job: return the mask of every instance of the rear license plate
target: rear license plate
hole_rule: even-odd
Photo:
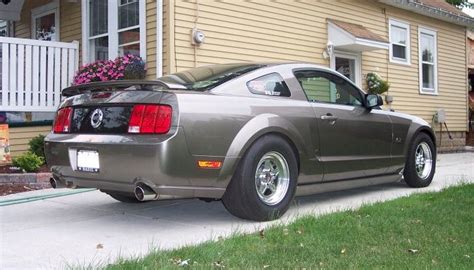
[[[99,160],[99,153],[96,151],[82,150],[78,150],[77,153],[77,169],[78,171],[91,172],[99,172],[100,167]]]

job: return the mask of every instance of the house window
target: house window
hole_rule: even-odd
[[[420,93],[425,94],[437,94],[437,36],[436,32],[431,30],[420,27],[418,35],[419,45],[419,67]]]
[[[88,52],[85,56],[85,62],[92,62],[98,60],[114,59],[115,57],[130,54],[138,55],[145,59],[145,15],[145,6],[144,1],[132,0],[121,0],[117,1],[103,0],[88,0],[86,4],[88,12],[87,16],[88,22],[83,25],[83,29],[88,30],[88,48]]]
[[[389,22],[390,47],[390,61],[395,63],[410,64],[410,24],[390,19]]]
[[[0,20],[0,37],[9,37],[10,35],[10,26],[9,21],[4,20]]]
[[[89,0],[89,18],[90,22],[89,37],[89,43],[90,57],[91,61],[100,60],[104,60],[108,59],[108,38],[109,40],[108,31],[108,0]]]
[[[33,39],[49,41],[59,41],[59,7],[57,1],[52,2],[36,8],[32,9],[31,13],[32,15],[32,37]]]

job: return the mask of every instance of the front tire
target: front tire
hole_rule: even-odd
[[[404,179],[408,186],[413,187],[425,187],[429,185],[432,181],[434,176],[436,165],[436,152],[435,148],[434,143],[428,135],[424,133],[419,133],[411,144],[409,150],[405,167],[404,174]]]
[[[294,151],[286,140],[276,135],[266,135],[255,142],[246,153],[240,162],[224,195],[222,201],[227,210],[234,215],[241,218],[257,221],[266,221],[276,219],[283,215],[287,210],[294,196],[296,188],[298,173],[298,166]]]

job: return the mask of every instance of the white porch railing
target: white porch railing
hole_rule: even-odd
[[[71,84],[74,74],[78,68],[79,46],[77,42],[70,43],[34,40],[30,39],[10,38],[0,37],[0,85],[1,89],[0,102],[0,111],[54,112],[57,108],[61,101],[60,91]]]

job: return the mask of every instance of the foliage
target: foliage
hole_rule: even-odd
[[[466,7],[469,8],[473,8],[474,4],[474,3],[469,2],[469,0],[446,0],[448,3],[457,7],[462,8]]]
[[[384,93],[388,91],[390,87],[390,85],[387,81],[382,79],[378,74],[374,72],[370,72],[369,74],[368,72],[366,79],[368,90],[369,93],[374,94],[380,94]]]
[[[103,60],[88,64],[80,67],[73,80],[73,85],[78,85],[91,82],[116,80],[131,79],[144,79],[146,73],[145,64],[141,57],[130,54],[124,56],[118,57],[114,60]]]
[[[438,193],[417,194],[382,203],[364,206],[358,209],[317,217],[311,216],[300,218],[288,225],[277,225],[252,234],[236,235],[227,239],[218,239],[195,246],[189,246],[169,251],[155,251],[143,258],[127,258],[106,266],[105,269],[181,269],[185,268],[200,269],[346,269],[473,269],[474,247],[474,221],[472,209],[474,202],[474,184],[466,185],[449,188]]]
[[[33,153],[40,157],[45,158],[44,149],[44,142],[45,136],[43,135],[39,135],[37,136],[32,138],[29,142],[29,152]]]
[[[13,159],[13,165],[22,169],[27,172],[36,172],[44,163],[44,158],[41,157],[35,154],[30,152],[27,152]]]

